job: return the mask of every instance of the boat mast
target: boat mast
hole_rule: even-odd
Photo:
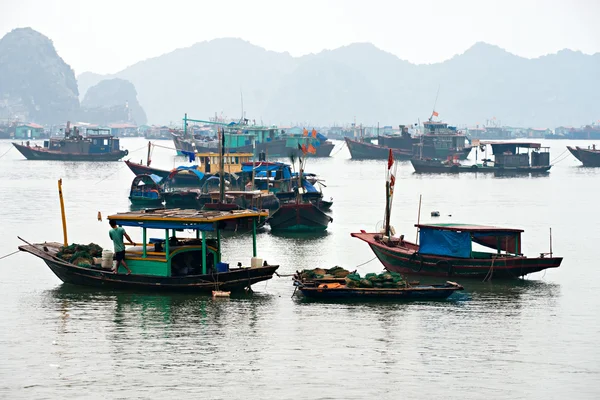
[[[391,215],[390,203],[389,198],[390,200],[390,195],[389,191],[390,185],[389,181],[386,178],[386,198],[385,219],[385,231],[384,236],[387,236],[389,239],[390,231],[390,213]]]
[[[224,203],[225,186],[224,171],[224,158],[225,140],[224,129],[222,128],[220,129],[219,144],[219,151],[220,155],[219,160],[219,177],[220,181],[219,188],[219,195],[220,203]]]
[[[151,143],[149,140],[148,145],[147,159],[146,166],[149,167],[151,162],[150,155],[151,157]]]

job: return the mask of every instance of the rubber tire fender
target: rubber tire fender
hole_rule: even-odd
[[[409,261],[410,263],[414,262],[419,256],[419,265],[418,269],[414,269],[411,267],[412,270],[417,273],[421,271],[423,267],[423,258],[421,254],[417,252],[415,252],[410,256]]]
[[[445,266],[446,266],[447,274],[449,277],[453,275],[454,269],[452,265],[449,261],[445,260],[441,260],[436,263],[436,267],[443,269],[444,267]]]

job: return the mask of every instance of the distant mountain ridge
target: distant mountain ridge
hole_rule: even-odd
[[[585,124],[600,118],[600,53],[588,55],[568,50],[533,59],[522,58],[493,45],[478,42],[461,54],[441,63],[416,65],[401,59],[368,43],[358,43],[301,57],[266,50],[239,39],[226,38],[203,42],[137,63],[113,75],[104,76],[87,72],[78,77],[80,91],[83,95],[89,87],[104,79],[117,77],[132,82],[137,90],[139,101],[153,124],[180,121],[185,113],[194,118],[207,118],[217,112],[232,117],[241,116],[241,93],[247,118],[279,124],[298,122],[317,125],[349,122],[355,119],[360,122],[389,124],[412,123],[430,116],[439,87],[436,109],[444,120],[453,124],[476,124],[495,117],[507,125],[548,127]]]

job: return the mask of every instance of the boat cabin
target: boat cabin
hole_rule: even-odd
[[[508,142],[480,141],[480,147],[490,145],[494,156],[494,163],[496,166],[511,167],[541,167],[550,165],[550,160],[549,147],[542,147],[540,143],[526,142]]]
[[[190,162],[197,161],[196,169],[201,172],[206,174],[209,173],[215,174],[219,172],[219,164],[221,155],[217,152],[199,153],[185,151],[181,151],[181,153],[189,158]],[[228,173],[238,173],[242,171],[242,165],[252,160],[253,153],[237,153],[231,152],[223,155],[223,159],[224,171]]]
[[[127,248],[125,256],[128,266],[134,275],[144,275],[158,277],[179,277],[229,272],[229,264],[221,262],[221,231],[226,222],[233,220],[252,220],[253,257],[256,257],[256,229],[259,218],[266,218],[269,214],[265,211],[238,210],[225,212],[219,211],[204,211],[177,209],[146,209],[146,210],[126,212],[109,216],[108,220],[115,221],[119,226],[142,228],[142,243]],[[183,231],[193,232],[193,237],[183,237]],[[120,267],[119,273],[125,273],[124,267]]]
[[[290,165],[285,163],[277,162],[260,161],[255,163],[244,163],[242,167],[242,179],[251,185],[252,176],[254,171],[254,185],[257,190],[267,190],[274,193],[277,193],[281,191],[288,191],[292,190],[292,186],[293,174]]]
[[[464,258],[491,259],[499,256],[508,257],[516,257],[521,256],[521,234],[523,230],[519,229],[463,224],[415,224],[419,231],[419,253],[449,257]],[[496,253],[477,251],[473,250],[473,243],[497,250]]]
[[[63,138],[53,138],[44,141],[44,148],[55,151],[59,151],[65,153],[98,154],[117,152],[120,150],[120,141],[110,133],[110,129],[96,128],[87,128],[85,137],[82,135],[78,127],[64,129],[66,130]]]
[[[135,177],[131,185],[129,198],[132,203],[158,203],[162,202],[162,198],[160,185],[162,181],[162,178],[154,174],[148,175],[139,175]]]

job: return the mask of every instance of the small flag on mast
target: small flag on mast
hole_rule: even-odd
[[[394,164],[394,160],[393,156],[392,149],[389,149],[388,166],[388,170],[391,169],[392,165]]]
[[[440,115],[439,114],[437,111],[433,111],[433,114],[432,115],[436,117]]]
[[[303,136],[308,136],[308,131],[305,127],[303,130]]]
[[[309,153],[314,154],[316,154],[316,148],[311,144],[309,144],[308,149],[307,149]]]
[[[316,138],[317,136],[317,131],[313,128],[311,133],[313,138]]]

